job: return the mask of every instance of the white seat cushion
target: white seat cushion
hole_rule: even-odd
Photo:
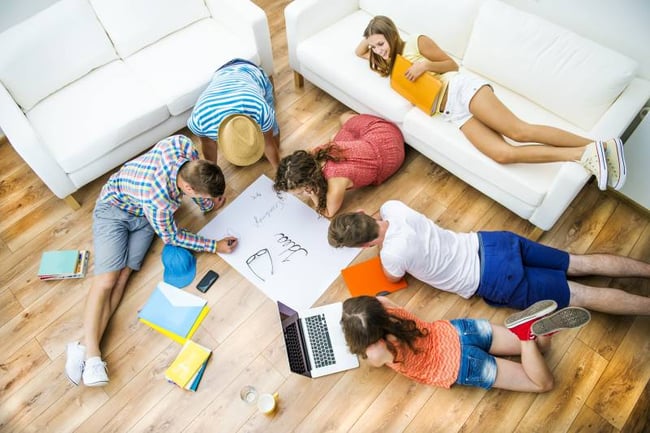
[[[121,57],[124,58],[170,34],[197,21],[210,16],[209,11],[202,0],[90,0],[92,5]]]
[[[310,70],[318,75],[320,71],[326,71],[321,77],[330,82],[344,93],[372,108],[383,117],[400,124],[405,114],[413,107],[408,101],[391,89],[389,79],[380,76],[369,68],[368,61],[357,57],[354,51],[364,29],[371,17],[367,12],[357,11],[302,42],[296,49],[301,66]]]
[[[459,129],[437,116],[431,118],[415,108],[407,114],[403,124],[403,129],[413,135],[453,161],[462,162],[465,168],[485,180],[485,184],[491,184],[502,190],[507,192],[532,207],[539,206],[547,193],[563,164],[577,164],[573,162],[561,163],[515,164],[502,165],[482,154],[467,140]],[[538,106],[521,96],[496,84],[493,84],[497,96],[517,115],[526,121],[554,126],[585,136],[586,132]],[[463,69],[463,73],[471,73]],[[519,145],[509,140],[511,144]],[[585,179],[589,176],[585,173]]]
[[[634,77],[637,63],[627,57],[536,16],[519,10],[496,0],[490,0],[483,5],[476,20],[463,62],[464,66],[529,98],[544,107],[586,130],[590,130]]]
[[[5,31],[0,34],[0,79],[12,96],[24,111],[28,111],[40,101],[93,69],[115,60],[118,56],[91,8],[85,0],[63,0]]]
[[[260,64],[254,39],[235,35],[221,24],[211,18],[207,18],[171,35],[127,58],[125,62],[141,80],[148,83],[163,100],[172,115],[178,115],[192,107],[218,67],[236,56]],[[219,49],[214,49],[214,41],[219,41]]]
[[[26,114],[35,129],[61,167],[68,173],[73,172],[99,158],[124,142],[161,123],[171,115],[159,97],[155,96],[146,83],[138,80],[121,61],[115,61],[96,70],[45,99]]]

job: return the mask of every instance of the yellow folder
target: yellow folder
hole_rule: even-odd
[[[212,351],[205,347],[188,339],[183,346],[180,352],[165,373],[166,379],[171,381],[184,388],[193,378],[209,357]]]
[[[414,81],[410,81],[405,75],[405,71],[413,64],[408,60],[398,53],[391,73],[390,82],[392,88],[416,106],[428,114],[432,114],[435,108],[434,104],[442,87],[442,82],[434,76],[428,73],[424,73]]]

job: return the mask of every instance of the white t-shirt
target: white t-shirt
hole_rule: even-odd
[[[408,273],[419,280],[441,290],[455,293],[465,298],[471,297],[477,290],[480,280],[479,242],[477,233],[457,233],[441,228],[424,215],[410,208],[400,201],[392,200],[383,204],[380,209],[381,218],[389,222],[380,254],[382,265],[389,274],[398,277]]]

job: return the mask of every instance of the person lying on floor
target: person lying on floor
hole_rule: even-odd
[[[337,215],[329,224],[328,241],[333,247],[380,247],[379,253],[384,272],[389,280],[398,281],[407,273],[421,281],[438,289],[455,293],[465,298],[478,295],[491,305],[523,309],[540,300],[554,299],[560,307],[575,306],[606,313],[650,315],[650,297],[636,295],[619,289],[589,286],[567,278],[591,275],[650,278],[650,264],[627,257],[608,254],[573,254],[537,243],[508,231],[459,233],[441,228],[433,221],[399,201],[391,200],[382,205],[376,219],[361,211]]]
[[[359,355],[375,367],[386,366],[411,379],[424,384],[448,388],[456,384],[480,387],[487,389],[494,388],[526,392],[547,392],[554,387],[554,378],[542,354],[550,345],[551,335],[563,329],[577,328],[585,325],[591,319],[588,311],[578,307],[570,307],[556,311],[557,303],[551,300],[539,301],[524,311],[510,316],[506,319],[505,326],[491,323],[482,319],[465,319],[424,321],[384,297],[359,296],[344,301],[341,322],[348,347],[352,353]],[[521,362],[511,361],[501,356],[521,355]]]

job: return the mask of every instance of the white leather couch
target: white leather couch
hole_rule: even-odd
[[[455,175],[542,230],[550,229],[590,178],[578,163],[560,163],[500,165],[477,151],[458,129],[436,117],[432,118],[413,106],[390,88],[389,80],[369,70],[367,61],[355,56],[354,51],[370,19],[376,15],[390,16],[400,28],[403,37],[414,33],[427,34],[459,63],[461,71],[482,76],[491,82],[498,97],[516,114],[526,121],[552,125],[592,138],[609,138],[621,135],[650,95],[650,82],[634,76],[637,62],[542,19],[495,0],[294,0],[285,10],[290,65],[297,74],[297,83],[305,78],[356,111],[379,115],[398,123],[408,144]]]
[[[72,192],[152,146],[159,140],[183,128],[196,100],[218,66],[235,57],[241,57],[262,66],[270,76],[274,71],[268,20],[262,9],[247,0],[62,0],[0,34],[0,126],[11,144],[57,197],[70,199]]]

